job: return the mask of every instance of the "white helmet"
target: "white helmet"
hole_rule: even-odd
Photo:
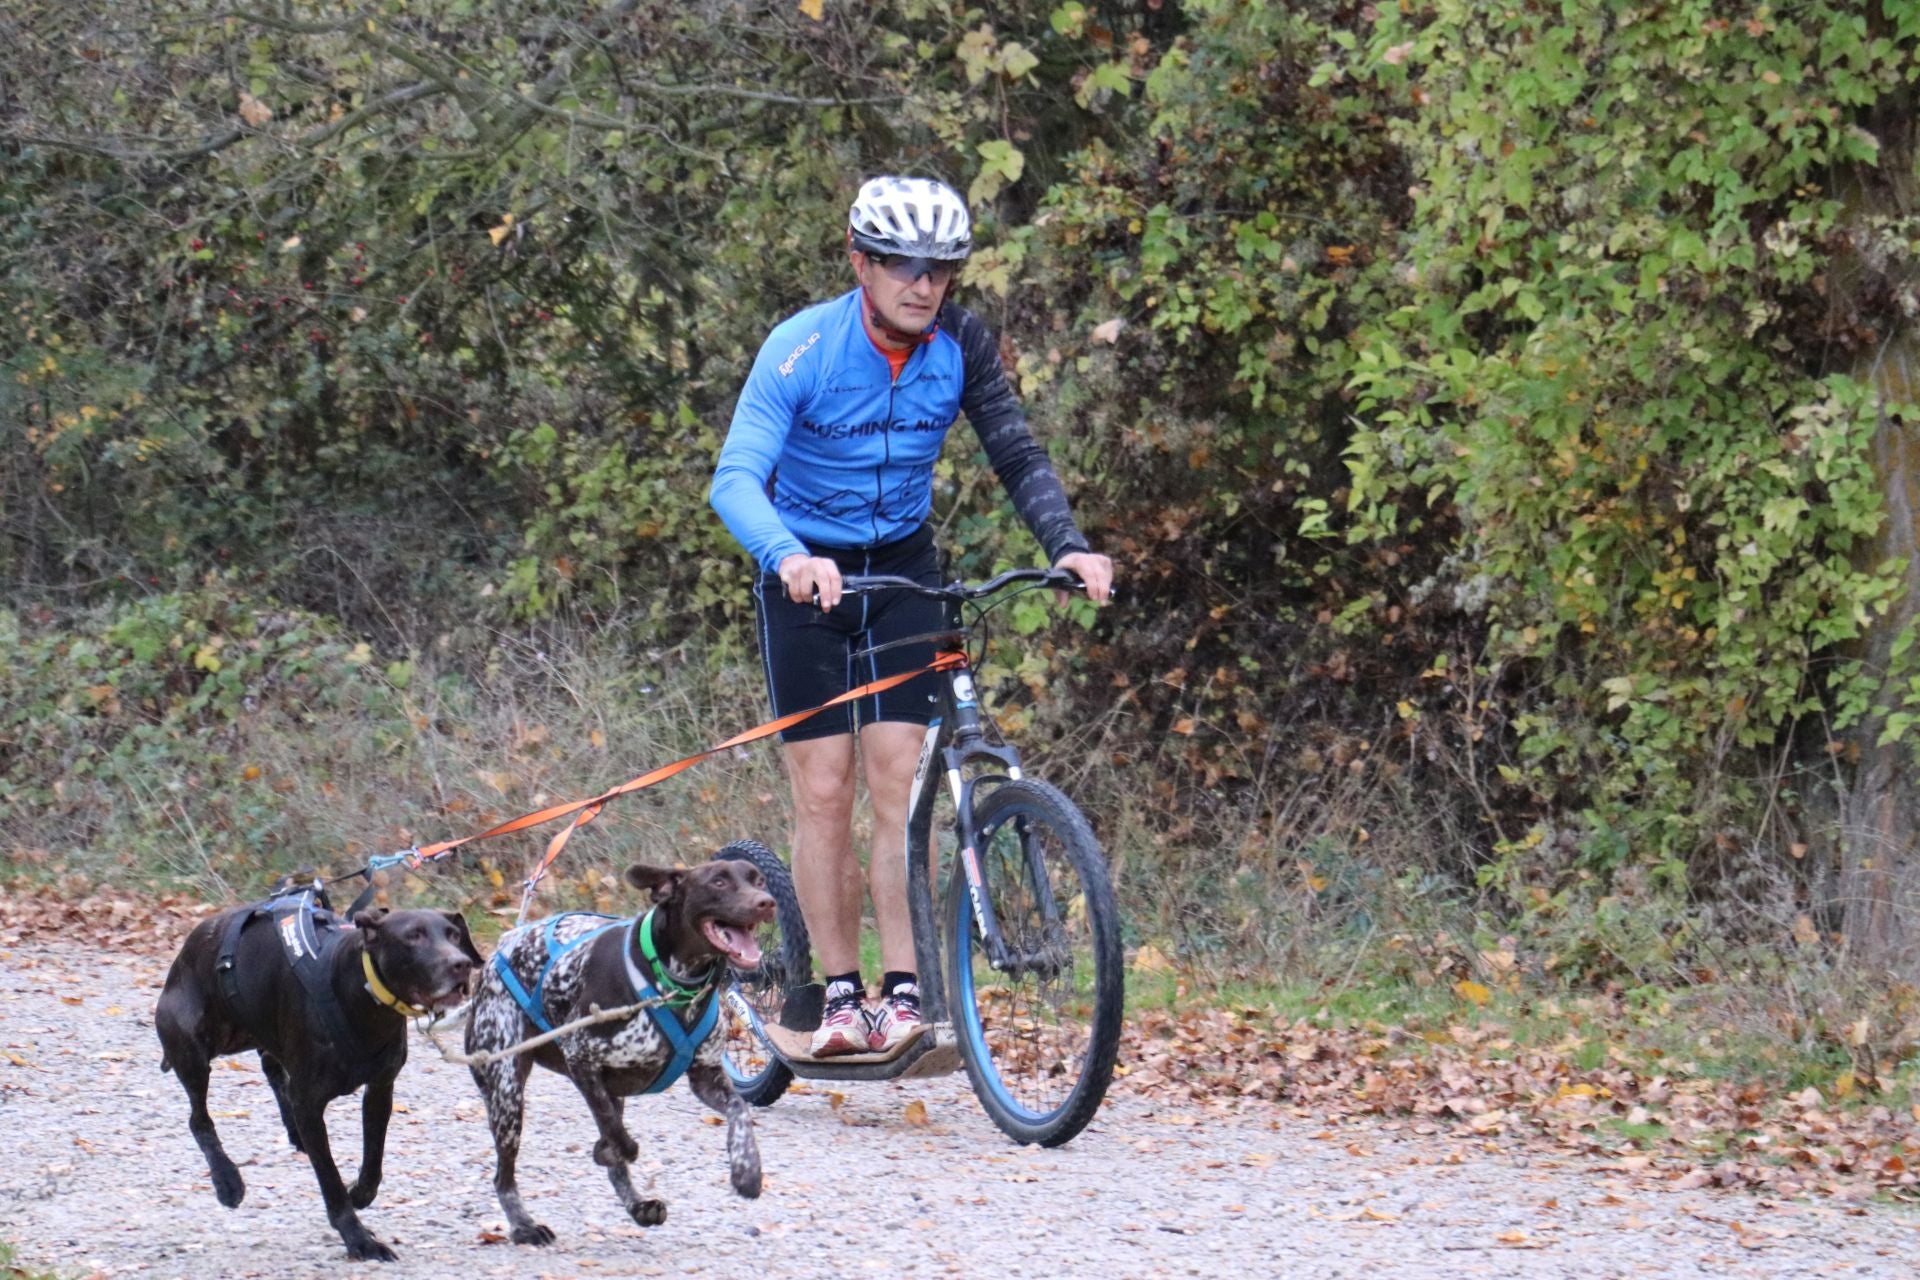
[[[971,252],[970,218],[965,204],[953,189],[936,180],[894,176],[873,177],[862,186],[849,212],[850,245],[863,252],[951,261],[965,260]]]

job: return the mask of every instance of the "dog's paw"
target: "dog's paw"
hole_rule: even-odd
[[[365,1234],[360,1238],[347,1240],[346,1245],[347,1256],[350,1260],[390,1262],[397,1261],[397,1254],[389,1247],[370,1234]]]
[[[236,1168],[230,1166],[225,1169],[213,1171],[211,1175],[213,1188],[220,1205],[229,1208],[237,1207],[244,1199],[246,1188],[242,1177]]]
[[[523,1226],[514,1226],[510,1232],[513,1243],[540,1246],[551,1244],[555,1238],[553,1231],[544,1224],[530,1223]]]
[[[731,1172],[731,1183],[737,1194],[744,1198],[753,1199],[758,1198],[762,1190],[762,1171],[757,1162],[748,1167],[736,1165]]]
[[[667,1216],[667,1206],[664,1201],[656,1199],[636,1200],[629,1208],[630,1215],[637,1224],[650,1227],[664,1224]]]
[[[604,1137],[597,1142],[594,1148],[593,1157],[596,1163],[604,1167],[630,1163],[637,1159],[639,1152],[638,1143],[626,1134],[620,1134],[617,1140]]]
[[[378,1193],[378,1183],[367,1184],[357,1181],[349,1190],[349,1200],[355,1209],[365,1209],[373,1203]]]

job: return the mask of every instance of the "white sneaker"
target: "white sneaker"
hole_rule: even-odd
[[[868,1046],[873,1052],[888,1052],[910,1041],[923,1030],[918,983],[900,983],[884,997],[879,1009],[872,1015]]]
[[[870,1052],[871,1017],[864,1004],[864,994],[850,983],[842,981],[831,984],[827,989],[822,1020],[811,1041],[811,1057],[820,1058]]]

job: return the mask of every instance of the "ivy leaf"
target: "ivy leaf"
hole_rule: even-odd
[[[1009,141],[997,139],[978,144],[977,150],[983,161],[982,169],[970,186],[969,197],[971,202],[991,201],[1006,186],[1018,180],[1024,170],[1024,154]]]
[[[1017,42],[1010,42],[1001,48],[1000,58],[1002,70],[1009,80],[1017,80],[1025,76],[1039,64],[1039,59],[1024,46]]]
[[[984,26],[968,32],[959,42],[955,55],[963,65],[969,84],[979,84],[996,65],[998,52],[990,29]]]
[[[1081,107],[1090,109],[1096,96],[1105,91],[1125,97],[1130,94],[1132,83],[1128,71],[1121,63],[1106,63],[1092,69],[1076,90],[1075,101]]]

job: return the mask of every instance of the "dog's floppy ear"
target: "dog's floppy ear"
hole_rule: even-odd
[[[443,915],[457,932],[457,944],[462,952],[477,966],[485,963],[483,957],[479,954],[471,936],[467,923],[461,913],[452,911],[443,911]]]
[[[367,932],[372,932],[376,930],[382,921],[389,913],[389,908],[381,907],[359,911],[352,916],[352,923],[355,928]]]
[[[625,871],[625,879],[632,886],[650,892],[654,903],[664,903],[673,897],[685,873],[677,869],[668,869],[634,864]]]

